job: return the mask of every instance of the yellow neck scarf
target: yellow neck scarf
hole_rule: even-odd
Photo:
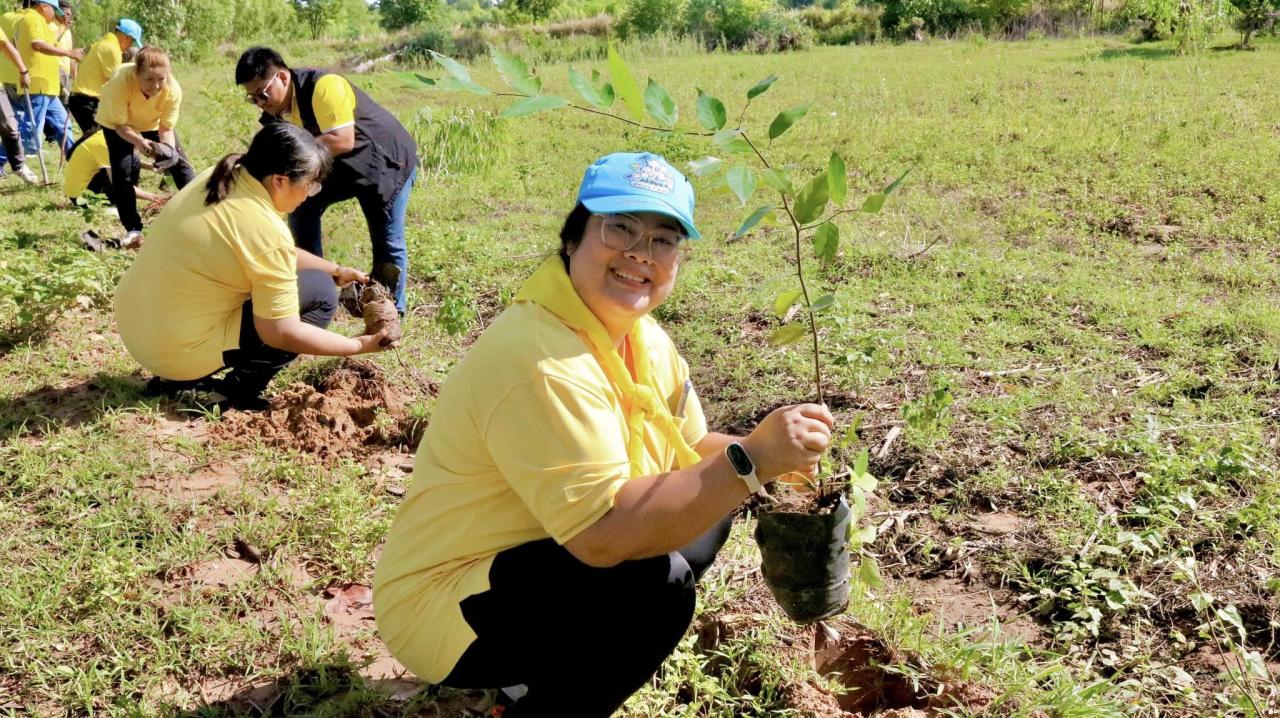
[[[559,255],[547,259],[523,285],[514,300],[532,302],[548,310],[583,336],[597,361],[621,396],[628,421],[628,454],[632,478],[643,475],[644,431],[647,423],[652,422],[675,451],[679,469],[698,463],[701,458],[685,440],[653,378],[651,362],[644,336],[644,321],[637,321],[627,334],[636,375],[634,380],[604,326],[583,302],[573,286]]]

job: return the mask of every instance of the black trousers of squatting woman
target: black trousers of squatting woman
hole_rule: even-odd
[[[140,231],[144,228],[138,209],[134,188],[140,180],[141,162],[135,155],[133,145],[121,137],[115,130],[103,128],[104,137],[106,141],[111,169],[111,192],[109,196],[126,231]],[[187,159],[175,132],[175,150],[178,154],[178,161],[166,172],[173,180],[177,189],[183,189],[195,176],[195,172]],[[145,138],[154,142],[160,142],[160,135],[158,131],[139,132]]]
[[[504,718],[604,718],[611,715],[656,672],[686,632],[694,612],[696,583],[715,558],[730,533],[731,515],[684,548],[664,556],[624,562],[608,569],[589,567],[551,539],[527,543],[498,553],[489,572],[490,590],[464,599],[459,606],[477,636],[442,685],[461,688],[493,688],[525,684],[529,692],[504,712]]]

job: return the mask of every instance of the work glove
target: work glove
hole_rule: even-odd
[[[173,146],[161,142],[152,143],[152,157],[154,170],[159,173],[164,173],[174,166],[180,160],[180,156]]]

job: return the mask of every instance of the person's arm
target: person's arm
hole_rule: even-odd
[[[4,55],[8,57],[18,70],[19,76],[19,85],[24,89],[28,87],[30,83],[30,78],[29,73],[16,47],[10,42],[6,40],[0,46],[0,50]]]
[[[367,274],[358,270],[343,266],[315,255],[299,248],[295,248],[298,269],[317,269],[323,271],[333,277],[339,286],[345,286],[353,282],[362,283],[368,283],[369,279]]]
[[[40,40],[33,40],[31,44],[32,49],[41,53],[54,56],[70,58],[75,61],[83,59],[84,53],[83,49],[78,49],[64,50],[46,41]]]
[[[162,195],[148,192],[135,185],[134,188],[135,198],[151,203],[159,202],[163,199],[167,199],[167,195]]]
[[[355,143],[355,126],[347,126],[322,134],[316,138],[317,143],[325,147],[333,157],[338,157],[351,152]]]
[[[385,329],[376,334],[359,336],[351,338],[305,323],[296,315],[280,319],[267,319],[253,315],[254,326],[261,340],[269,346],[292,353],[322,356],[348,356],[379,351],[385,348],[380,344],[387,334]]]
[[[703,458],[723,452],[726,447],[731,443],[736,441],[741,442],[743,438],[727,434],[716,432],[709,432],[697,445],[692,448]]]
[[[151,141],[142,136],[139,132],[125,124],[122,124],[114,130],[120,137],[134,146],[142,154],[149,157],[154,154]]]
[[[663,555],[687,544],[739,505],[751,493],[721,450],[709,451],[701,462],[689,468],[627,480],[614,497],[613,506],[606,514],[564,544],[565,548],[582,562],[595,567],[609,567],[624,561]],[[741,444],[754,462],[759,479],[764,483],[791,471],[809,471],[827,447],[834,419],[825,406],[805,404],[780,408],[769,414]],[[722,448],[735,438],[722,434],[710,434],[699,442],[698,449]]]

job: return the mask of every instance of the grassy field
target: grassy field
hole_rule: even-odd
[[[857,201],[913,165],[916,170],[879,216],[842,216],[840,256],[811,280],[837,297],[835,318],[822,337],[829,400],[844,428],[856,422],[882,484],[870,515],[885,586],[858,598],[835,628],[875,646],[871,661],[842,679],[868,701],[845,696],[843,708],[899,716],[948,714],[929,694],[969,691],[951,715],[1048,716],[1248,716],[1280,713],[1280,311],[1280,95],[1273,80],[1280,47],[1179,57],[1166,47],[1082,40],[830,48],[779,56],[626,53],[638,75],[658,78],[681,103],[682,124],[692,128],[695,87],[720,95],[734,118],[749,85],[774,72],[783,79],[753,104],[746,126],[758,137],[778,110],[814,99],[814,110],[767,152],[802,180],[823,168],[832,147],[845,157]],[[488,697],[421,687],[398,673],[378,641],[362,594],[405,482],[412,450],[393,444],[330,460],[246,438],[236,416],[140,396],[144,377],[114,336],[110,291],[129,256],[85,254],[74,237],[87,226],[115,229],[108,217],[66,210],[55,189],[31,190],[12,178],[0,185],[0,544],[9,574],[0,583],[0,712],[47,714],[465,715]],[[427,160],[410,205],[411,308],[402,349],[375,359],[404,403],[403,416],[429,421],[433,387],[550,248],[587,163],[609,150],[658,150],[679,166],[709,153],[703,140],[623,131],[618,124],[569,110],[502,122],[497,98],[408,89],[390,72],[356,80],[418,130]],[[769,348],[774,296],[794,281],[781,226],[727,242],[746,211],[717,178],[696,179],[703,235],[660,317],[689,361],[712,426],[744,431],[770,407],[811,397],[810,369],[803,348]],[[659,676],[627,706],[628,716],[839,715],[828,698],[842,683],[814,674],[813,629],[790,626],[762,591],[748,520],[707,579],[695,628]],[[212,64],[176,68],[187,94],[179,132],[200,170],[251,137],[255,115],[231,82],[234,51]],[[352,205],[328,214],[331,257],[360,267],[369,261],[363,222]],[[309,359],[277,383],[318,381],[335,363]],[[306,46],[290,60],[331,62],[343,48]],[[539,68],[550,89],[570,94],[562,65]],[[473,69],[478,81],[501,85],[483,63]]]

